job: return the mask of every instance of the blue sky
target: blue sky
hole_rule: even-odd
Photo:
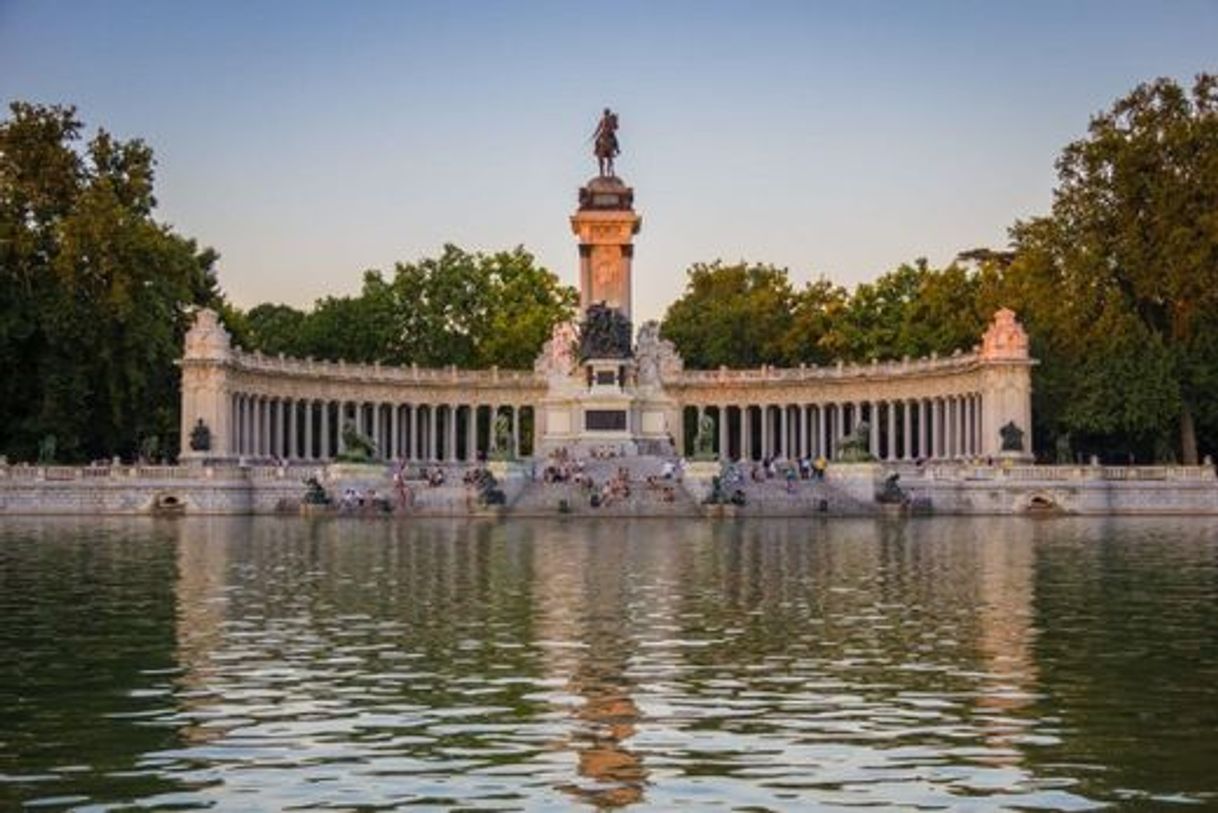
[[[694,261],[750,259],[788,266],[797,282],[822,274],[850,286],[920,256],[944,264],[961,248],[1004,245],[1010,223],[1048,208],[1059,148],[1084,133],[1088,118],[1141,81],[1164,75],[1187,81],[1199,71],[1218,71],[1218,2],[743,2],[231,2],[0,2],[0,98],[76,104],[87,124],[149,141],[159,157],[159,216],[221,253],[220,283],[241,307],[272,299],[302,306],[325,294],[354,292],[363,269],[436,253],[445,241],[484,251],[524,244],[567,282],[576,283],[576,253],[567,222],[579,185],[596,171],[587,140],[603,105],[620,111],[623,151],[618,172],[633,186],[644,221],[635,259],[636,319],[657,317],[684,286],[684,269]]]

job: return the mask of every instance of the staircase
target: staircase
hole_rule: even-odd
[[[702,511],[678,481],[661,479],[665,457],[649,455],[603,459],[585,459],[584,474],[592,479],[598,489],[621,469],[628,471],[631,496],[595,508],[590,505],[589,491],[583,486],[572,483],[545,483],[540,479],[526,484],[521,493],[509,506],[510,514],[542,516],[566,514],[581,516],[701,516]],[[648,476],[657,478],[661,488],[654,490],[647,489]],[[561,512],[560,503],[565,500],[569,510]],[[671,501],[665,498],[665,489],[669,490]],[[544,467],[539,463],[539,474]]]
[[[771,479],[757,482],[748,479],[743,485],[747,503],[735,512],[744,516],[805,516],[821,514],[836,515],[861,515],[877,513],[879,507],[873,502],[865,502],[837,487],[830,481],[813,479],[793,481],[789,492],[787,481],[779,476]]]

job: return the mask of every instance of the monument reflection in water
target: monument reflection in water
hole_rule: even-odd
[[[573,805],[785,809],[802,805],[1073,809],[1114,802],[1217,802],[1218,709],[1218,527],[1208,520],[972,520],[713,523],[685,522],[388,523],[245,519],[95,522],[5,521],[0,532],[0,808],[40,801],[59,808],[108,803],[258,809],[408,805],[567,809]]]

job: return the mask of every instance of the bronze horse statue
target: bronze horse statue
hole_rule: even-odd
[[[606,107],[594,133],[594,153],[597,158],[600,177],[615,177],[614,158],[621,153],[616,133],[618,126],[618,116]]]

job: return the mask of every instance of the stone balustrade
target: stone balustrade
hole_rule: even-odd
[[[1012,465],[934,464],[918,468],[904,467],[899,469],[903,478],[923,478],[931,480],[952,482],[961,481],[1069,482],[1074,481],[1126,481],[1149,482],[1161,481],[1184,482],[1218,482],[1218,472],[1213,465],[1188,466],[1174,465],[1120,466],[1092,465]]]
[[[234,349],[229,360],[233,370],[300,378],[397,385],[407,384],[452,386],[463,385],[479,387],[524,386],[544,387],[545,381],[532,370],[506,370],[495,367],[483,370],[469,370],[450,366],[439,368],[350,363],[267,355]]]
[[[802,365],[795,368],[780,368],[766,365],[759,368],[737,369],[722,367],[711,370],[683,370],[677,379],[664,382],[686,387],[727,383],[780,384],[875,378],[889,379],[902,376],[921,376],[932,373],[955,373],[975,370],[982,361],[977,353],[960,353],[950,356],[880,362],[876,361],[868,364]]]

